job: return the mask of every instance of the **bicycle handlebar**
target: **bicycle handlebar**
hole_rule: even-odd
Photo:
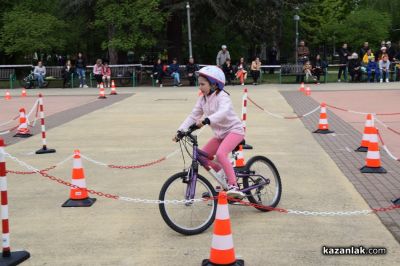
[[[184,131],[178,131],[177,136],[176,135],[177,142],[181,140],[182,138],[186,136],[193,140],[193,136],[190,134],[199,129],[195,123],[190,126],[189,126],[188,130],[183,132]]]

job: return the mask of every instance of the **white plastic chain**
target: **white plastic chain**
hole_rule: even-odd
[[[308,216],[349,216],[366,215],[370,214],[374,212],[373,210],[351,211],[345,211],[329,212],[325,211],[321,212],[311,211],[301,211],[288,209],[287,212],[289,214],[301,215]]]
[[[0,123],[0,127],[6,125],[7,125],[15,121],[17,119],[12,119],[8,121],[1,124]]]

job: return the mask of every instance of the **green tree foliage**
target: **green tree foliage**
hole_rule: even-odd
[[[104,38],[101,44],[103,49],[108,49],[111,63],[117,63],[117,51],[127,51],[145,47],[151,47],[155,45],[157,41],[157,36],[162,28],[165,16],[158,8],[159,4],[159,0],[98,0],[96,6],[96,18],[94,22],[94,27],[103,33]]]
[[[338,28],[343,29],[337,33],[340,40],[347,42],[353,47],[357,47],[361,46],[364,41],[368,41],[373,48],[378,49],[380,44],[381,40],[387,40],[391,23],[390,17],[387,13],[379,12],[375,10],[369,9],[362,9],[349,14],[343,22],[338,24]]]
[[[35,12],[22,5],[18,5],[10,11],[4,14],[2,21],[3,23],[3,27],[0,32],[0,45],[6,54],[31,54],[35,52],[61,50],[65,48],[65,42],[63,38],[63,33],[64,25],[63,21],[48,13],[39,13]]]

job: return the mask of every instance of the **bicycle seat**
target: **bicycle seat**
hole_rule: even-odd
[[[241,145],[245,145],[246,143],[244,138],[235,148],[233,151],[235,152],[239,150],[239,146]]]

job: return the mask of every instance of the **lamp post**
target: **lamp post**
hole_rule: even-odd
[[[296,11],[296,15],[295,13],[293,20],[294,18],[296,29],[295,46],[295,55],[296,65],[298,61],[297,49],[298,45],[298,39],[299,35],[298,28],[298,23],[300,19],[299,15],[297,13],[299,9],[299,7],[296,7],[295,9]]]
[[[188,36],[189,52],[189,58],[193,56],[192,51],[192,47],[191,30],[190,13],[190,5],[188,1],[186,4],[187,15],[188,31]]]

